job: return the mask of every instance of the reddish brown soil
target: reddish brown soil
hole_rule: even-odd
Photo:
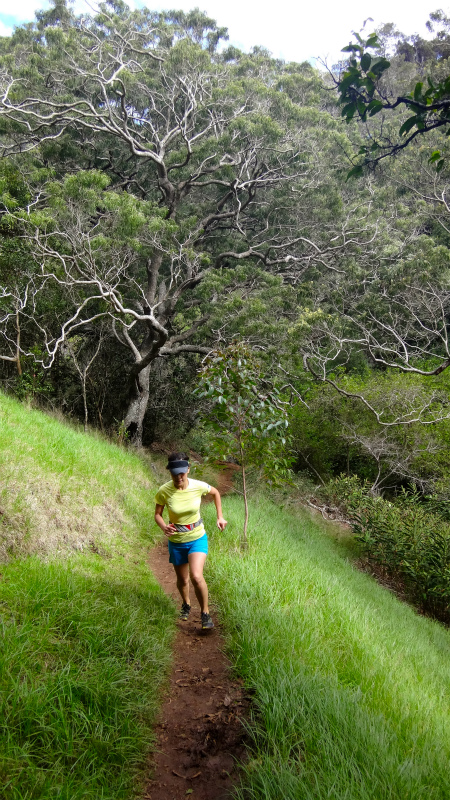
[[[200,608],[191,590],[192,611],[188,622],[179,621],[174,647],[174,660],[168,688],[156,730],[157,748],[150,767],[152,778],[147,785],[143,800],[181,800],[187,797],[196,800],[223,800],[230,797],[230,788],[238,781],[238,765],[245,757],[244,728],[242,722],[249,704],[241,684],[231,677],[230,665],[224,654],[220,623],[213,612],[215,627],[212,631],[203,632],[200,627]],[[163,589],[181,605],[175,582],[175,574],[168,560],[167,543],[163,542],[150,553],[149,565]],[[223,476],[220,491],[224,490],[231,477],[230,473]]]

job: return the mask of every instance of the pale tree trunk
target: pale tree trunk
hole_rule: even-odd
[[[158,318],[154,317],[148,324],[147,333],[140,348],[133,342],[126,328],[117,338],[130,349],[136,361],[130,371],[131,396],[123,424],[130,443],[137,447],[142,447],[144,420],[148,404],[151,365],[161,352],[165,355],[175,355],[181,352],[209,353],[209,348],[195,345],[185,344],[185,340],[194,334],[207,317],[196,320],[188,331],[169,337],[167,323],[174,311],[181,290],[177,290],[170,298],[163,280],[158,287],[158,277],[164,255],[162,251],[156,251],[147,263],[147,278],[146,299],[149,311],[158,299]],[[188,279],[183,285],[185,290],[191,285]],[[195,282],[200,277],[196,275]]]
[[[20,312],[16,311],[16,322],[17,338],[16,345],[17,343],[16,352],[16,360],[18,375],[22,377],[22,369],[20,355],[20,335],[21,333],[20,328],[20,324],[19,313]]]
[[[88,427],[88,408],[87,403],[86,380],[86,374],[83,374],[82,379],[82,392],[84,408],[84,432],[87,433]]]
[[[87,377],[89,370],[100,351],[103,340],[103,334],[100,332],[99,340],[94,353],[84,367],[81,366],[74,350],[69,342],[67,343],[67,347],[72,359],[79,374],[82,388],[82,392],[84,412],[84,430],[87,434],[88,426],[88,416],[87,393],[86,384],[87,386]]]
[[[143,429],[143,425],[149,399],[150,387],[150,377],[151,363],[139,372],[138,381],[135,381],[135,389],[127,410],[124,420],[124,426],[129,438],[130,443],[137,447],[142,447]]]

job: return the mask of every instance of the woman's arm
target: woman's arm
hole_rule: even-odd
[[[226,525],[227,525],[227,521],[223,517],[222,512],[221,499],[219,491],[214,487],[211,486],[209,493],[213,496],[217,514],[217,527],[222,531],[224,530]]]
[[[155,521],[160,528],[166,536],[170,536],[172,534],[176,532],[176,528],[172,523],[166,524],[162,516],[163,511],[165,506],[157,504],[155,506],[155,513],[154,517]]]

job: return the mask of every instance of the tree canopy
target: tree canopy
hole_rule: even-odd
[[[38,15],[38,24],[17,30],[3,48],[1,74],[2,154],[16,164],[30,199],[27,205],[5,203],[5,221],[29,247],[29,268],[13,291],[5,290],[11,302],[3,319],[3,332],[11,347],[3,358],[16,358],[18,315],[24,315],[41,333],[41,363],[50,366],[66,339],[108,317],[112,333],[128,354],[130,399],[124,425],[139,442],[148,401],[151,363],[158,357],[208,352],[212,343],[209,322],[220,292],[238,292],[247,285],[259,288],[261,271],[295,283],[315,264],[334,269],[355,242],[344,227],[320,219],[321,192],[329,177],[324,161],[324,145],[337,160],[332,118],[318,109],[314,94],[320,82],[309,65],[284,65],[260,50],[245,55],[233,49],[217,50],[226,33],[200,12],[163,14],[144,9],[132,12],[122,3],[105,3],[93,17],[75,17],[64,2],[56,2],[52,10]],[[40,292],[62,286],[66,308],[48,329],[35,319]],[[312,94],[312,104],[304,103],[305,92]]]
[[[410,145],[416,138],[435,130],[441,130],[446,137],[450,132],[450,75],[447,69],[436,68],[437,63],[446,61],[450,54],[449,43],[450,20],[441,10],[431,15],[427,24],[430,31],[434,31],[435,25],[442,25],[431,42],[427,42],[418,37],[411,43],[404,40],[397,43],[394,59],[415,63],[419,68],[418,78],[409,92],[398,93],[398,87],[390,81],[388,71],[396,68],[385,56],[383,43],[375,31],[365,39],[358,33],[354,34],[356,40],[342,49],[350,56],[342,72],[334,79],[342,109],[342,115],[348,123],[357,115],[363,123],[383,112],[407,111],[411,116],[401,120],[399,128],[393,133],[381,130],[378,134],[371,135],[371,143],[360,146],[358,163],[349,172],[348,177],[358,177],[362,175],[364,166],[374,167],[386,157],[394,156]],[[443,168],[445,161],[440,149],[433,149],[430,156],[430,163],[435,164],[438,171]]]
[[[0,361],[3,384],[23,396],[31,395],[140,445],[173,430],[175,438],[194,430],[208,403],[195,392],[203,359],[238,342],[254,354],[266,384],[276,387],[294,425],[303,412],[314,427],[333,405],[318,402],[317,394],[362,410],[359,426],[342,414],[331,438],[352,453],[374,465],[391,463],[399,448],[394,429],[411,429],[411,441],[423,442],[413,431],[447,423],[446,395],[436,383],[449,366],[449,238],[446,146],[448,21],[440,12],[431,16],[432,39],[406,38],[388,24],[372,35],[358,35],[345,50],[347,61],[327,76],[308,64],[284,63],[257,46],[247,54],[227,44],[227,32],[202,12],[158,12],[110,1],[87,15],[76,15],[65,0],[54,0],[51,8],[0,41]],[[322,464],[334,470],[341,461],[319,457],[315,448],[298,435],[298,462],[322,475]],[[377,377],[387,375],[389,386],[405,386],[405,403],[395,402],[396,391],[376,392]],[[400,481],[414,472],[415,458],[396,462]],[[345,181],[349,170],[361,180]]]

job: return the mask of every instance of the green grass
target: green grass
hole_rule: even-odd
[[[140,790],[153,737],[152,730],[170,660],[175,614],[174,606],[158,586],[145,561],[156,532],[153,520],[155,483],[141,459],[98,438],[88,436],[0,395],[0,460],[3,562],[0,566],[0,793],[5,800],[98,800],[126,800]]]
[[[96,437],[90,437],[0,395],[1,542],[4,563],[0,565],[0,795],[7,800],[126,800],[139,793],[161,687],[168,665],[175,612],[146,567],[147,550],[156,531],[153,521],[154,476],[139,458]],[[234,797],[243,800],[445,800],[450,796],[448,765],[450,754],[450,631],[416,613],[350,565],[341,546],[305,513],[289,513],[262,497],[251,502],[249,550],[241,555],[238,545],[242,513],[242,498],[226,497],[223,510],[231,525],[223,535],[215,531],[215,506],[205,505],[203,512],[212,541],[207,578],[226,625],[228,648],[236,670],[253,696],[250,755]]]
[[[114,573],[109,564],[100,572],[95,565],[90,576],[84,574],[88,565],[76,557],[70,564],[43,564],[34,558],[8,565],[4,570],[0,587],[0,626],[2,641],[0,660],[0,693],[2,698],[0,724],[0,778],[4,800],[42,798],[123,798],[130,797],[152,739],[151,728],[158,705],[158,694],[169,659],[173,614],[172,605],[155,587],[149,575],[141,571],[141,581],[125,570]]]
[[[450,753],[450,631],[417,614],[344,559],[340,548],[308,514],[292,516],[263,498],[252,501],[249,536],[250,548],[243,556],[237,551],[238,529],[242,519],[242,500],[225,498],[225,515],[230,521],[229,533],[214,534],[208,579],[226,625],[230,656],[254,698],[251,726],[252,754],[236,797],[248,800],[323,800],[375,800],[436,800],[450,797],[449,761]],[[213,509],[206,509],[209,530],[213,530]]]
[[[30,409],[9,397],[0,394],[0,509],[9,523],[0,527],[0,560],[33,553],[65,555],[99,546],[109,552],[120,552],[122,542],[129,546],[142,545],[154,528],[153,522],[155,483],[146,465],[133,453],[92,435],[88,435],[36,410]]]

